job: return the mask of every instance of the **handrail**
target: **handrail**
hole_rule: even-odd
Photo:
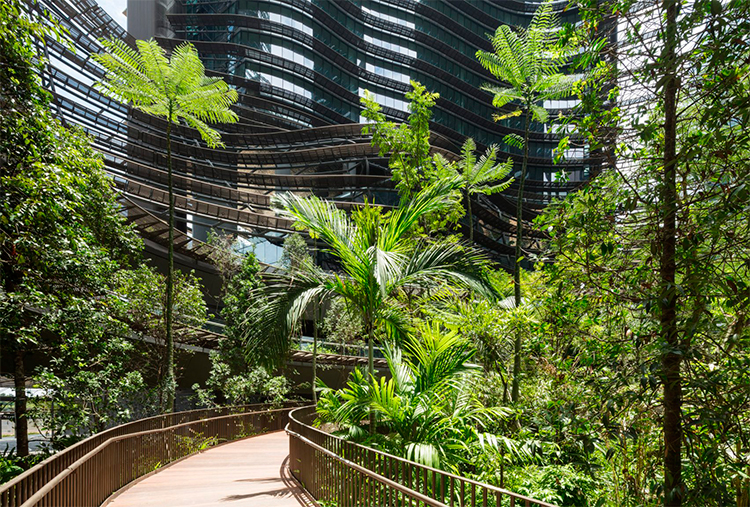
[[[287,432],[292,438],[290,442],[290,467],[293,473],[315,497],[321,500],[338,502],[340,507],[380,505],[390,505],[394,499],[393,494],[398,495],[402,490],[389,491],[382,488],[372,488],[365,479],[364,488],[346,489],[346,471],[341,471],[339,479],[345,486],[332,485],[327,471],[321,467],[321,456],[329,454],[320,452],[319,447],[345,460],[368,470],[365,475],[370,482],[376,481],[382,483],[381,478],[397,483],[403,488],[428,497],[432,501],[449,507],[466,506],[498,507],[508,505],[512,507],[521,506],[558,507],[546,502],[528,497],[494,486],[421,464],[349,441],[318,429],[302,421],[310,421],[314,415],[315,407],[301,407],[290,412]],[[434,504],[419,500],[416,506]]]
[[[249,432],[262,432],[267,430],[265,417],[271,416],[274,429],[283,429],[288,412],[299,403],[286,403],[282,409],[268,410],[268,405],[262,404],[194,410],[161,415],[130,422],[96,434],[53,455],[0,487],[0,507],[36,506],[41,499],[45,505],[51,492],[53,497],[51,505],[98,505],[112,493],[111,487],[119,488],[156,467],[180,458],[194,451],[196,439],[204,438],[201,445],[247,436]],[[66,480],[72,473],[79,484],[72,487]],[[86,468],[84,474],[73,474],[82,467]],[[117,453],[109,452],[117,445]],[[128,448],[127,452],[119,448],[124,445]],[[146,447],[133,446],[139,442]],[[160,438],[163,445],[155,445]],[[92,476],[102,480],[91,480]],[[65,488],[57,487],[64,483]]]
[[[448,507],[440,502],[418,492],[410,489],[381,475],[376,474],[352,461],[343,458],[329,450],[315,443],[303,436],[287,428],[287,433],[293,438],[298,440],[314,451],[319,453],[344,466],[353,470],[365,478],[365,482],[369,479],[376,481],[391,489],[401,493],[411,499],[415,499],[417,502],[430,507]],[[329,475],[336,475],[330,462],[323,465],[323,473]],[[306,460],[302,453],[297,452],[293,453],[299,462],[309,461],[313,460]],[[290,456],[294,446],[293,441],[290,440]],[[304,484],[310,484],[301,477],[297,478]],[[320,500],[320,490],[318,487],[316,498]],[[367,501],[373,500],[369,495]],[[297,473],[300,474],[300,470],[296,469]],[[331,500],[331,498],[325,498],[325,500]]]

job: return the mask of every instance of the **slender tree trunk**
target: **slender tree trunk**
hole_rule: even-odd
[[[170,107],[166,134],[167,146],[168,190],[169,194],[168,221],[168,264],[167,287],[165,317],[166,321],[166,344],[167,350],[166,371],[164,385],[166,393],[165,413],[174,411],[175,394],[176,384],[174,366],[173,308],[174,276],[174,211],[175,203],[174,199],[171,144],[172,112]]]
[[[472,243],[473,243],[474,234],[473,223],[472,211],[471,206],[471,200],[470,193],[468,187],[468,182],[465,190],[467,206],[467,212],[469,224],[469,233],[470,231],[469,238]]]
[[[516,308],[520,307],[522,298],[520,275],[520,263],[522,256],[523,222],[523,195],[528,162],[529,146],[529,133],[530,129],[531,113],[529,108],[527,108],[525,118],[524,151],[521,175],[519,183],[517,202],[517,229],[515,249],[514,270],[514,299]],[[517,328],[514,345],[514,362],[512,386],[511,399],[513,403],[517,403],[519,398],[519,390],[521,363],[521,330]]]
[[[312,395],[313,403],[317,404],[316,382],[317,380],[317,359],[318,337],[318,330],[319,304],[320,306],[319,298],[316,297],[314,304],[313,334],[313,347],[312,370]]]
[[[15,350],[14,365],[15,408],[15,423],[16,453],[18,457],[23,457],[28,456],[29,452],[28,431],[27,404],[26,389],[25,385],[26,379],[24,364],[24,352],[20,347]]]
[[[368,331],[368,371],[371,379],[374,379],[374,328],[371,317],[369,315],[366,319],[366,324]],[[375,433],[376,426],[375,415],[371,409],[369,416],[369,430],[371,434]]]
[[[314,303],[313,312],[314,310],[313,319],[313,347],[312,370],[312,395],[313,403],[317,404],[316,382],[317,380],[317,358],[318,336],[318,321],[320,317],[320,298],[316,296]],[[313,242],[314,254],[316,263],[318,263],[318,259],[317,238],[313,238]]]
[[[677,83],[675,75],[676,56],[677,0],[663,0],[663,6],[666,14],[665,41],[662,63],[665,69],[664,96],[665,125],[664,142],[663,179],[661,187],[661,217],[662,221],[660,270],[660,312],[661,338],[664,344],[662,356],[663,395],[664,417],[663,421],[664,441],[664,506],[675,507],[682,505],[683,487],[681,473],[682,424],[681,417],[682,394],[680,345],[677,326],[676,259],[676,213],[677,199],[676,174]]]

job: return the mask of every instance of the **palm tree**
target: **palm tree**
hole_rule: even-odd
[[[415,238],[409,231],[425,215],[446,209],[454,204],[450,195],[459,185],[458,179],[443,179],[435,182],[414,195],[410,202],[384,216],[379,208],[367,205],[355,210],[351,217],[331,203],[314,197],[303,198],[289,193],[274,196],[273,203],[278,212],[295,220],[313,236],[322,242],[327,252],[339,262],[342,273],[327,273],[310,262],[294,272],[280,272],[267,275],[262,295],[268,299],[268,304],[252,310],[248,315],[248,354],[271,365],[288,350],[291,331],[308,306],[317,300],[344,299],[349,307],[360,313],[368,340],[368,372],[373,376],[373,349],[376,330],[380,329],[397,342],[408,334],[408,316],[395,297],[417,288],[432,287],[447,283],[467,288],[492,297],[494,292],[485,275],[486,257],[482,252],[468,245],[459,244],[429,243]]]
[[[182,44],[173,50],[169,58],[156,41],[152,39],[148,41],[136,41],[137,51],[121,40],[101,40],[106,52],[99,54],[91,54],[92,58],[106,69],[106,77],[96,85],[104,93],[139,110],[152,115],[166,118],[167,163],[169,203],[168,210],[168,268],[165,318],[167,355],[166,373],[163,382],[166,393],[165,407],[167,411],[173,411],[175,390],[173,321],[174,261],[173,231],[174,227],[174,202],[171,141],[172,125],[184,123],[196,129],[210,148],[222,146],[219,132],[209,127],[208,123],[234,123],[239,118],[229,107],[237,101],[237,92],[220,79],[206,76],[204,67],[195,48],[189,43]]]
[[[479,50],[476,55],[480,64],[509,86],[486,84],[481,88],[494,94],[493,105],[499,108],[515,102],[519,107],[511,113],[495,116],[496,121],[523,114],[525,129],[522,145],[519,136],[507,136],[505,141],[518,147],[523,146],[522,168],[519,183],[517,201],[517,228],[514,270],[515,303],[518,308],[521,304],[520,261],[522,257],[523,221],[523,194],[529,154],[529,135],[531,120],[546,124],[550,115],[543,105],[545,101],[563,99],[571,96],[580,76],[566,75],[560,72],[577,47],[571,43],[563,45],[558,43],[559,21],[550,0],[546,0],[536,11],[528,28],[514,28],[502,24],[490,38],[494,52]],[[514,346],[514,371],[512,391],[512,400],[517,403],[521,361],[521,336],[518,332]]]
[[[475,353],[471,344],[456,331],[446,332],[435,322],[430,324],[424,322],[416,325],[416,333],[408,337],[403,348],[386,346],[386,355],[391,378],[367,379],[358,368],[351,374],[346,386],[337,391],[323,387],[317,412],[321,420],[338,425],[338,433],[350,439],[359,440],[414,461],[436,468],[453,468],[466,459],[472,446],[478,446],[485,442],[505,447],[512,443],[481,432],[482,428],[512,414],[507,408],[484,407],[476,395],[476,384],[479,380],[480,369],[469,364]],[[379,422],[378,433],[369,432],[362,424],[370,412],[374,412]]]
[[[472,138],[467,138],[462,148],[462,158],[458,163],[458,172],[461,179],[461,186],[466,202],[470,234],[470,241],[473,242],[473,225],[471,205],[471,195],[480,193],[487,195],[503,191],[512,183],[513,179],[498,183],[512,170],[513,162],[510,158],[504,163],[495,163],[497,152],[497,147],[493,145],[487,149],[484,155],[477,159],[474,153],[476,149],[476,144]]]

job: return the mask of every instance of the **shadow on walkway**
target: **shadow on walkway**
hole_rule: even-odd
[[[111,507],[152,507],[175,506],[214,507],[218,506],[247,507],[314,507],[318,505],[293,477],[289,468],[288,450],[289,446],[288,437],[283,431],[253,437],[215,447],[163,468],[153,474],[133,483],[113,496],[104,505]]]

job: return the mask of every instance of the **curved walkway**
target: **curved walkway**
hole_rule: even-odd
[[[110,507],[216,506],[231,507],[309,507],[317,505],[307,492],[303,490],[291,475],[288,466],[289,438],[283,430],[218,446],[170,465],[126,487],[103,505]]]

